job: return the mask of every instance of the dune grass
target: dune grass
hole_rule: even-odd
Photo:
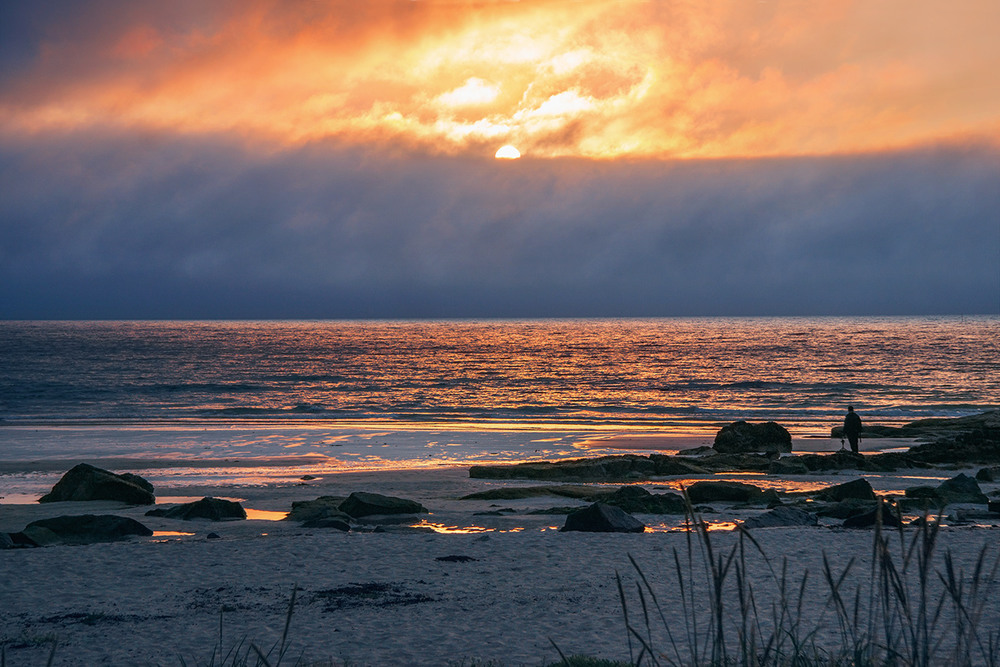
[[[845,666],[963,666],[1000,664],[1000,620],[994,607],[987,619],[987,601],[995,594],[1000,556],[983,547],[969,573],[960,569],[949,550],[935,567],[935,555],[940,524],[925,519],[909,538],[902,527],[890,532],[882,526],[882,511],[893,511],[881,503],[875,526],[869,571],[852,580],[857,561],[853,556],[839,571],[824,553],[823,570],[814,584],[807,570],[795,581],[789,575],[787,557],[776,568],[748,529],[738,526],[736,542],[726,550],[719,550],[705,524],[694,512],[688,500],[688,539],[686,551],[674,549],[668,566],[680,600],[682,624],[668,622],[655,587],[631,554],[632,580],[627,582],[616,572],[619,596],[629,639],[630,664],[652,665],[780,667]],[[825,605],[804,604],[817,593],[825,596]],[[698,593],[708,590],[707,601]]]

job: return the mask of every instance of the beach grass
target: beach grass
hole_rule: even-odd
[[[680,625],[668,623],[655,586],[631,554],[632,580],[628,582],[616,572],[619,597],[629,640],[630,664],[639,665],[835,666],[867,666],[1000,665],[1000,618],[986,618],[986,602],[995,594],[1000,556],[990,557],[989,547],[983,546],[970,571],[961,570],[950,550],[934,565],[940,531],[939,522],[924,519],[909,538],[902,527],[890,532],[882,523],[882,511],[893,511],[882,504],[876,520],[868,576],[853,577],[858,566],[853,556],[839,571],[825,552],[820,580],[826,605],[804,604],[817,591],[807,570],[796,581],[789,578],[787,557],[776,568],[748,529],[738,526],[735,545],[720,551],[705,523],[696,515],[688,499],[689,536],[686,552],[673,549],[669,565],[680,601],[684,622]],[[751,558],[763,563],[763,567],[751,568]],[[709,591],[706,605],[698,592]]]

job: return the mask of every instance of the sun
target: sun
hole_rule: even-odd
[[[520,152],[512,145],[504,145],[496,151],[495,156],[496,159],[507,159],[511,160],[520,158],[521,156]]]

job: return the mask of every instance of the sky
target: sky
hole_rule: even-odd
[[[0,4],[0,319],[344,318],[1000,314],[1000,39],[1000,3],[990,0],[952,2],[751,0],[676,1],[465,0],[173,0],[38,0]],[[521,159],[495,159],[502,146],[515,146]]]

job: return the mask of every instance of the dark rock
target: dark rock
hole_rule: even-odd
[[[815,507],[815,511],[819,516],[831,518],[842,519],[874,510],[878,503],[878,500],[850,499],[846,499],[841,501],[827,505],[822,505]]]
[[[348,532],[352,529],[349,520],[345,520],[334,517],[320,517],[303,522],[302,525],[305,528],[331,528],[344,532]]]
[[[121,540],[133,535],[144,536],[151,536],[154,532],[134,519],[113,515],[81,515],[77,516],[63,516],[39,520],[31,523],[24,529],[23,534],[40,547],[55,544],[88,544]]]
[[[447,562],[463,563],[470,562],[476,562],[478,559],[469,556],[461,555],[449,555],[435,558],[436,561]]]
[[[882,437],[915,438],[937,438],[965,433],[982,428],[1000,428],[1000,409],[979,414],[956,418],[935,418],[919,420],[907,424],[901,427],[889,427],[874,425],[865,425],[861,435],[862,439]],[[831,437],[840,438],[843,432],[842,426],[835,426],[831,431]]]
[[[682,496],[675,493],[653,494],[641,487],[635,486],[624,486],[613,493],[600,496],[600,502],[617,507],[630,513],[667,514],[684,514],[686,510],[686,505]]]
[[[617,507],[600,503],[595,503],[586,508],[578,510],[568,515],[565,524],[561,530],[565,532],[573,531],[592,532],[622,532],[639,533],[644,532],[645,526],[634,517]]]
[[[928,500],[935,504],[939,503],[942,499],[938,493],[936,487],[928,486],[923,486],[909,487],[904,490],[904,495],[907,499],[920,500]]]
[[[305,522],[328,518],[334,518],[349,521],[349,517],[339,509],[340,504],[346,499],[342,497],[330,496],[323,496],[314,500],[306,501],[296,501],[292,503],[292,508],[288,515],[282,520]]]
[[[969,431],[943,436],[932,442],[911,447],[906,454],[912,459],[927,463],[958,463],[995,464],[1000,463],[1000,426],[974,428]],[[991,414],[1000,415],[1000,411]]]
[[[593,498],[601,493],[610,494],[611,491],[583,485],[569,485],[547,486],[515,487],[509,487],[487,490],[462,496],[460,500],[518,500],[532,497],[553,496],[588,500]]]
[[[166,509],[154,509],[146,512],[146,516],[153,516],[174,519],[186,520],[205,519],[213,521],[240,520],[246,519],[247,515],[240,503],[211,497],[206,497],[194,502],[179,505]]]
[[[876,496],[873,489],[868,481],[862,478],[849,482],[829,487],[820,491],[813,496],[817,499],[832,502],[838,502],[847,499],[875,500]]]
[[[1000,512],[1000,501],[988,501],[988,511],[993,512]]]
[[[697,463],[679,457],[657,454],[652,454],[648,457],[654,466],[654,473],[659,476],[684,476],[705,474],[710,471],[701,466],[701,458]]]
[[[801,475],[809,473],[809,469],[804,463],[793,458],[781,459],[771,461],[768,468],[768,473],[774,475]]]
[[[714,454],[716,451],[712,446],[700,446],[699,447],[691,448],[684,450],[680,450],[677,452],[677,456],[695,457]]]
[[[771,455],[766,455],[751,453],[718,453],[712,456],[708,456],[698,459],[698,466],[710,472],[767,472],[774,459],[770,458]]]
[[[655,473],[655,465],[648,457],[637,455],[622,455],[583,459],[577,459],[553,462],[534,462],[511,465],[486,465],[470,467],[470,477],[488,479],[528,479],[551,480],[596,481],[627,481],[647,479]]]
[[[4,532],[0,532],[0,549],[7,549],[16,548],[12,537],[8,533]]]
[[[902,523],[898,515],[888,506],[883,503],[879,503],[876,507],[869,511],[851,516],[844,520],[843,527],[848,528],[867,528],[874,527],[878,519],[880,513],[883,527],[900,527]]]
[[[221,539],[220,535],[214,532],[211,532],[206,535],[206,539],[211,540],[217,539]]]
[[[759,487],[749,484],[734,482],[699,481],[686,488],[687,493],[692,503],[715,502],[739,502],[743,503],[754,502],[761,502],[765,500],[764,493]]]
[[[776,527],[783,526],[814,526],[818,524],[818,519],[817,515],[798,508],[786,506],[780,506],[762,514],[747,519],[742,525],[746,528]]]
[[[865,464],[865,457],[860,454],[855,454],[849,450],[840,450],[827,455],[815,454],[809,454],[801,455],[797,458],[811,471],[843,470],[850,469],[858,470],[863,468]]]
[[[139,476],[130,474],[120,475],[83,463],[75,466],[64,475],[48,494],[39,499],[40,503],[71,501],[112,500],[134,505],[149,505],[155,502],[151,485]]]
[[[718,451],[724,453],[767,452],[791,452],[791,436],[785,428],[773,422],[754,424],[743,421],[738,421],[724,427],[717,433],[713,446]]]
[[[986,504],[989,500],[982,492],[976,480],[963,473],[942,483],[936,489],[938,495],[946,504],[955,503],[969,503]]]
[[[412,514],[425,513],[429,511],[418,503],[414,501],[373,493],[362,492],[354,492],[340,504],[339,509],[351,517],[356,518],[374,515]]]
[[[990,466],[992,467],[981,468],[976,475],[976,480],[984,482],[994,482],[1000,480],[1000,466]]]

